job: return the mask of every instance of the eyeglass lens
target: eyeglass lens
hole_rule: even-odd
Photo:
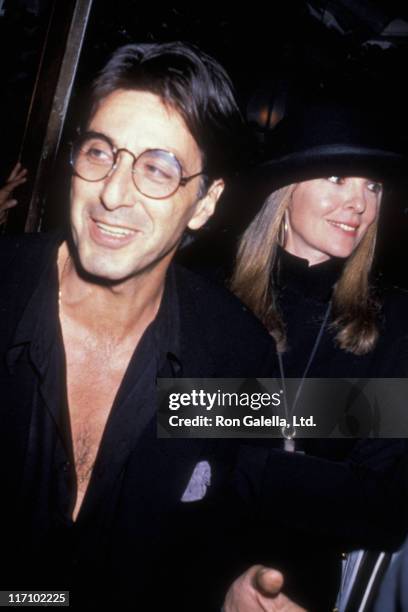
[[[139,191],[149,197],[165,197],[173,193],[180,184],[181,169],[178,161],[170,152],[159,149],[145,151],[133,161],[132,175],[134,182]],[[103,179],[110,173],[116,162],[116,156],[114,150],[108,141],[95,137],[91,137],[83,139],[73,151],[73,164],[76,174],[85,180],[92,181],[98,181]]]

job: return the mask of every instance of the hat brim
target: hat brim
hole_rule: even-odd
[[[264,189],[270,186],[270,192],[290,184],[318,178],[323,178],[331,176],[348,176],[365,177],[387,183],[406,179],[408,166],[406,157],[400,154],[379,149],[361,148],[348,145],[331,145],[311,148],[273,160],[267,161],[253,169],[252,175],[253,179],[262,181]]]

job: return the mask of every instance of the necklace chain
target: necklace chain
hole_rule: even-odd
[[[295,413],[296,407],[304,385],[305,380],[315,357],[328,321],[331,310],[331,302],[329,302],[323,319],[308,359],[305,369],[302,375],[300,383],[296,391],[295,398],[289,410],[287,399],[284,368],[282,354],[282,353],[278,351],[278,358],[283,395],[285,413],[286,427],[282,427],[282,434],[285,439],[285,450],[294,451],[295,449],[295,443],[293,438],[296,436],[296,428],[292,425],[288,425]]]
[[[62,298],[62,283],[65,271],[68,263],[71,258],[69,254],[68,254],[64,262],[59,280],[58,293],[58,307],[59,313],[61,312]]]

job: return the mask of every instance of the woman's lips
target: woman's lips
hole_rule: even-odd
[[[343,222],[340,222],[332,220],[328,220],[328,223],[335,227],[340,229],[347,233],[352,234],[356,234],[358,230],[359,226],[359,225],[348,224]]]

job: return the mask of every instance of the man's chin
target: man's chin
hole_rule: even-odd
[[[81,265],[82,272],[82,276],[88,280],[90,280],[95,283],[108,286],[118,285],[138,276],[137,270],[130,271],[111,269],[104,267]]]
[[[79,276],[87,281],[107,286],[118,285],[133,279],[149,276],[156,270],[159,276],[164,276],[168,266],[177,247],[177,243],[157,254],[145,252],[143,258],[141,252],[125,253],[125,250],[107,252],[103,249],[90,247],[88,242],[76,241],[74,235],[71,240],[70,248]]]
[[[77,272],[80,277],[89,282],[104,285],[114,285],[122,283],[133,276],[137,275],[137,271],[134,266],[130,269],[123,266],[123,261],[120,266],[115,266],[112,260],[107,261],[106,258],[90,252],[84,252],[79,246],[79,249],[74,248],[73,256],[74,258]]]

